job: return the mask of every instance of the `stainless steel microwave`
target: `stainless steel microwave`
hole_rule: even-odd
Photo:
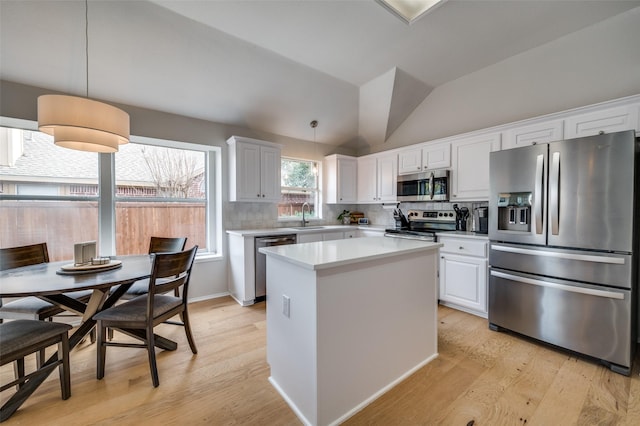
[[[436,171],[420,173],[419,174],[401,175],[398,177],[397,188],[397,201],[449,201],[450,170],[436,170]]]

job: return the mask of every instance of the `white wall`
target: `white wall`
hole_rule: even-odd
[[[361,149],[359,155],[418,143],[551,113],[640,93],[640,7],[490,66],[436,88],[430,94],[384,144]]]

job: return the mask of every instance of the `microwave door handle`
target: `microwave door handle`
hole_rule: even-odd
[[[555,151],[552,155],[549,182],[549,203],[550,213],[551,231],[552,235],[559,235],[559,195],[560,187],[559,189],[560,175],[560,152]]]
[[[534,199],[535,232],[537,234],[542,234],[543,230],[542,227],[543,217],[543,187],[544,159],[544,155],[537,155],[535,176]]]
[[[430,199],[432,199],[434,198],[435,186],[435,176],[433,172],[430,175],[429,184],[430,188],[429,189],[430,195]]]

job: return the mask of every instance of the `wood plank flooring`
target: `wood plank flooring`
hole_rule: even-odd
[[[72,397],[66,401],[61,400],[57,374],[53,374],[6,424],[11,425],[137,425],[141,424],[274,425],[299,425],[297,418],[267,380],[265,304],[242,308],[229,297],[190,304],[190,310],[198,354],[191,354],[182,328],[163,325],[159,333],[179,342],[176,352],[157,352],[161,387],[153,389],[145,350],[108,347],[105,379],[95,380],[95,346],[85,342],[71,353]],[[439,306],[439,357],[347,421],[347,425],[640,425],[640,359],[636,359],[633,375],[629,378],[619,375],[591,361],[508,334],[489,331],[486,320],[445,307]],[[0,378],[4,384],[13,374],[11,366],[2,366]],[[8,391],[2,394],[3,403],[10,395]],[[27,360],[29,367],[35,360]]]

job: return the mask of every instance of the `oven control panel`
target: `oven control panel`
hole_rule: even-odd
[[[455,221],[456,213],[452,210],[409,210],[407,213],[408,221]]]

